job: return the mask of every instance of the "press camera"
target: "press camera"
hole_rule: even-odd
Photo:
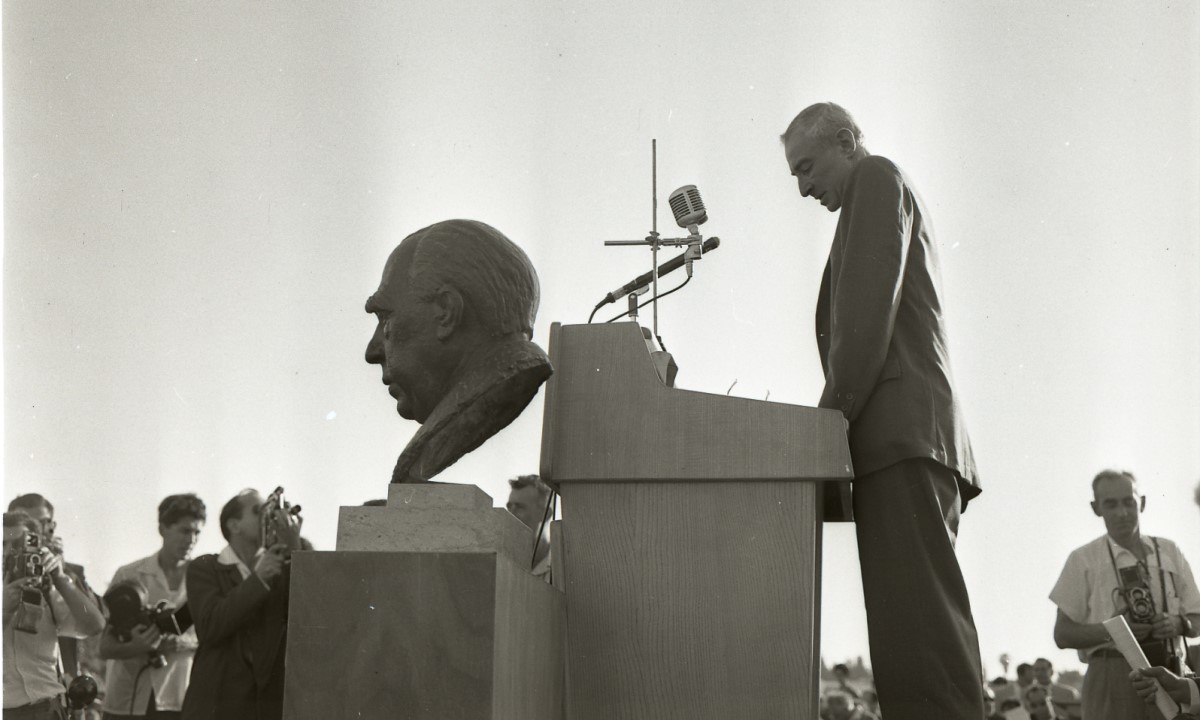
[[[106,592],[103,599],[109,611],[109,626],[119,641],[128,642],[132,637],[133,631],[139,627],[156,627],[163,635],[180,635],[193,625],[188,604],[178,608],[171,607],[165,600],[150,605],[147,591],[141,583],[131,580],[116,584]],[[164,667],[167,659],[159,651],[152,651],[149,655],[149,661],[152,667]]]

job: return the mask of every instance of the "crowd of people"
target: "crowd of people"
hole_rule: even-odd
[[[5,720],[59,720],[74,709],[78,717],[121,719],[274,720],[282,717],[290,556],[293,551],[313,548],[299,533],[303,522],[281,495],[245,490],[224,503],[217,521],[226,545],[219,553],[192,558],[192,552],[209,518],[206,504],[194,494],[168,495],[157,507],[157,529],[161,542],[153,552],[118,568],[103,596],[90,589],[82,566],[66,562],[52,502],[36,492],[15,497],[4,516],[3,699]],[[547,581],[550,570],[547,521],[551,490],[536,474],[511,479],[507,509],[541,537],[533,556],[532,572]],[[104,667],[89,667],[84,658],[94,654]]]
[[[300,535],[301,519],[279,495],[264,496],[247,489],[224,503],[219,516],[220,532],[228,544],[220,553],[192,558],[192,551],[209,517],[205,503],[194,494],[172,495],[162,500],[157,511],[158,549],[119,568],[103,597],[89,587],[82,567],[66,562],[51,501],[37,493],[14,498],[4,516],[4,720],[61,720],[70,712],[93,717],[98,703],[105,718],[191,718],[211,720],[282,717],[283,677],[290,556],[293,551],[312,548]],[[81,666],[83,640],[93,640],[104,671]]]

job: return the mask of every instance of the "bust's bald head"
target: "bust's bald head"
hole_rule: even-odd
[[[366,310],[377,315],[378,325],[366,351],[367,362],[383,366],[383,381],[397,402],[397,411],[403,417],[423,422],[445,395],[464,358],[490,340],[513,335],[531,340],[540,292],[537,276],[527,256],[519,247],[492,226],[474,220],[447,220],[429,226],[407,236],[390,254],[379,288],[368,300]]]

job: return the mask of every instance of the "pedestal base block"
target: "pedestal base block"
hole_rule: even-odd
[[[563,594],[496,553],[354,552],[299,553],[293,558],[285,702],[286,720],[500,719],[557,720],[562,717],[562,636],[565,620]]]

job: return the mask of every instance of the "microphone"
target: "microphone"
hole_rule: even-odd
[[[695,232],[695,227],[706,222],[707,216],[705,207],[698,190],[695,185],[685,185],[669,194],[669,203],[675,219],[679,227]]]
[[[653,271],[648,271],[622,286],[622,287],[607,294],[604,299],[597,307],[613,302],[622,297],[651,283],[653,279]],[[685,263],[687,251],[659,265],[657,272],[659,278],[682,267]],[[721,240],[717,237],[712,237],[703,243],[702,252],[710,252],[719,246]],[[694,191],[694,186],[684,186],[691,187]]]

